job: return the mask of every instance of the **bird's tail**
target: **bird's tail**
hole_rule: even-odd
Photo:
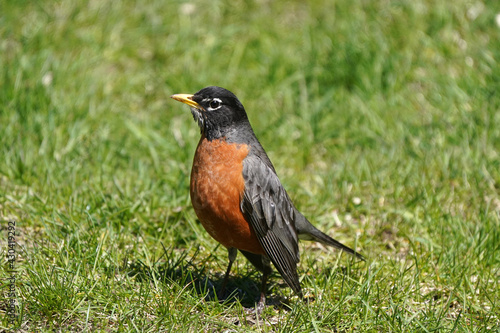
[[[366,261],[366,259],[359,253],[345,245],[325,234],[313,226],[300,212],[296,211],[296,227],[298,235],[300,239],[317,241],[323,244],[337,248],[357,257],[359,259]]]

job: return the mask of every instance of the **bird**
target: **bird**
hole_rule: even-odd
[[[364,261],[364,257],[359,253],[327,235],[316,228],[296,208],[280,181],[273,165],[253,130],[244,107],[237,97],[231,91],[215,86],[210,86],[200,90],[194,94],[175,94],[170,97],[190,106],[191,112],[200,129],[201,136],[195,152],[190,179],[190,195],[193,208],[199,220],[205,229],[214,239],[227,248],[229,261],[220,292],[226,287],[232,266],[239,251],[262,273],[260,296],[256,309],[259,314],[265,307],[267,280],[272,271],[272,263],[289,287],[302,298],[303,295],[296,267],[300,259],[298,239],[315,241],[340,249]]]

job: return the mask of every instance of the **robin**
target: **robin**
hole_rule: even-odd
[[[203,89],[194,94],[176,94],[171,97],[190,106],[192,114],[201,131],[201,137],[195,152],[190,181],[190,194],[193,207],[201,223],[209,234],[228,249],[229,262],[222,286],[223,291],[227,282],[232,265],[236,258],[238,249],[263,275],[262,279],[260,299],[257,305],[258,313],[264,308],[267,279],[272,270],[270,263],[272,262],[287,284],[298,294],[302,296],[297,269],[299,258],[298,239],[313,240],[343,250],[365,261],[362,255],[325,234],[313,226],[295,207],[281,183],[273,165],[254,133],[243,105],[233,93],[221,87],[211,86]]]

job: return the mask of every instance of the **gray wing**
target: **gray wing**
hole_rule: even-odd
[[[282,186],[273,168],[256,155],[251,154],[243,161],[243,175],[245,183],[244,195],[241,201],[241,209],[245,217],[250,223],[267,255],[283,278],[294,291],[300,294],[301,290],[297,270],[297,264],[299,260],[298,238],[294,220],[295,209],[285,190]]]

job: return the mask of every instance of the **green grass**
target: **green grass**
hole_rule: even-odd
[[[494,17],[500,13],[498,1],[299,1],[233,1],[189,2],[152,0],[137,2],[99,1],[21,1],[2,1],[0,13],[0,203],[2,267],[7,268],[7,221],[16,220],[18,321],[12,327],[4,316],[7,307],[8,271],[1,269],[0,330],[9,327],[27,331],[157,331],[372,332],[483,332],[500,330],[500,28]],[[269,283],[268,306],[260,319],[248,312],[258,295],[260,276],[240,255],[229,286],[236,297],[219,304],[213,290],[219,289],[227,262],[226,252],[202,229],[191,207],[188,192],[190,168],[199,133],[187,107],[168,98],[172,93],[193,93],[208,85],[220,85],[234,92],[245,105],[251,121],[296,206],[320,228],[350,246],[355,246],[369,258],[365,264],[314,243],[302,243],[299,271],[309,303],[300,301],[275,273]]]

